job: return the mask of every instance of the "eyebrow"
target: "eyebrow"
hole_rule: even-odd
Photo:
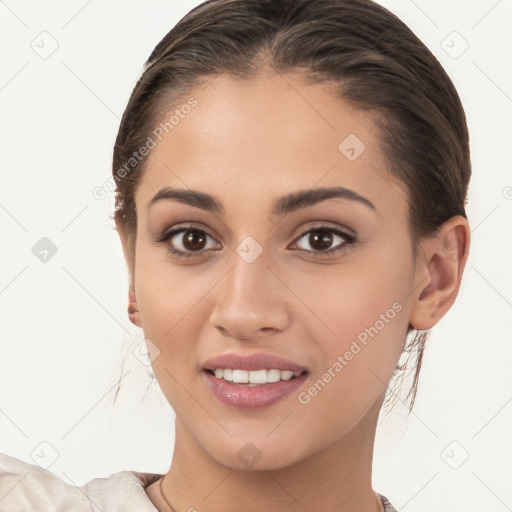
[[[312,206],[319,203],[333,198],[337,198],[357,202],[366,206],[375,211],[376,209],[374,205],[371,201],[352,190],[342,187],[330,187],[324,188],[301,190],[296,192],[282,197],[275,201],[273,205],[272,214],[276,216],[282,216],[300,209]],[[145,208],[148,209],[157,202],[164,200],[175,200],[188,205],[213,213],[223,215],[225,211],[221,202],[211,195],[201,192],[189,189],[183,189],[172,187],[164,187],[158,191],[156,195],[149,202]]]

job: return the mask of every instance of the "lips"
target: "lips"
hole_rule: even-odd
[[[309,372],[305,367],[295,362],[268,353],[242,354],[231,352],[216,356],[205,361],[202,366],[202,378],[207,387],[220,402],[231,407],[246,409],[259,409],[268,407],[286,398],[300,388],[309,377]],[[215,373],[219,374],[226,370],[233,374],[249,374],[249,378],[254,377],[251,373],[261,370],[268,370],[267,377],[269,381],[268,375],[281,371],[281,377],[287,377],[278,381],[256,384],[251,384],[226,380],[222,377],[217,377]],[[246,379],[235,379],[241,381]]]
[[[208,370],[203,370],[202,375],[203,381],[219,402],[232,408],[256,410],[269,407],[286,398],[291,396],[298,391],[308,378],[308,372],[303,372],[298,377],[288,380],[281,380],[277,382],[258,385],[250,387],[246,384],[239,384],[226,381],[211,374]]]
[[[272,354],[258,353],[247,355],[239,354],[231,352],[219,355],[209,359],[203,363],[203,369],[213,371],[216,369],[237,369],[246,370],[277,369],[283,371],[287,370],[296,373],[307,372],[307,368],[299,364]]]

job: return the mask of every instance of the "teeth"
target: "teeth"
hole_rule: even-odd
[[[232,381],[236,383],[248,383],[249,379],[248,371],[235,369],[232,372]]]
[[[278,369],[263,369],[251,371],[239,369],[214,369],[215,377],[232,382],[251,385],[261,385],[274,382],[278,382],[280,380],[289,380],[293,377],[299,376],[302,372],[282,371]]]
[[[281,371],[277,369],[271,369],[267,371],[267,382],[276,382],[280,380],[281,378]]]

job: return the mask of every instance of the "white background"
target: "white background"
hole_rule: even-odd
[[[172,456],[174,415],[157,385],[147,392],[146,368],[131,354],[131,347],[143,339],[142,332],[129,322],[127,314],[127,273],[118,236],[109,217],[113,208],[113,195],[99,201],[93,197],[92,189],[109,179],[113,143],[127,99],[151,50],[176,22],[200,1],[28,1],[0,0],[0,178],[0,451],[34,464],[31,454],[45,441],[59,453],[50,470],[69,483],[78,484],[124,470],[166,473]],[[512,1],[388,0],[381,2],[406,22],[437,56],[456,85],[466,110],[471,136],[473,172],[467,212],[472,229],[472,249],[458,300],[450,312],[433,330],[421,373],[417,403],[409,419],[401,406],[379,423],[374,462],[374,488],[386,495],[400,511],[504,511],[512,509],[512,328],[511,216],[512,210],[511,138],[512,88]],[[46,264],[37,259],[31,249],[42,237],[48,237],[59,250]],[[125,353],[125,376],[117,406],[111,404]],[[43,37],[45,49],[58,44],[56,51],[44,60],[32,49]],[[464,47],[464,39],[470,47],[455,59]]]

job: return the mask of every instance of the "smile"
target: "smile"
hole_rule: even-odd
[[[283,399],[292,395],[302,386],[309,375],[307,371],[301,372],[297,375],[289,371],[281,371],[272,369],[252,371],[220,368],[223,373],[222,377],[217,377],[212,370],[205,370],[201,372],[205,383],[212,392],[214,397],[223,404],[240,409],[259,409],[268,407]],[[251,373],[256,375],[255,380],[266,381],[258,383],[248,381]],[[245,382],[236,382],[226,377],[234,378],[241,379]],[[276,381],[269,381],[275,377],[280,376]],[[215,371],[219,374],[219,368]],[[284,374],[285,379],[280,378]]]
[[[226,381],[241,384],[246,384],[250,386],[262,385],[282,381],[286,381],[299,376],[302,372],[293,372],[288,370],[270,369],[251,370],[219,368],[212,371],[212,372],[216,377]]]

